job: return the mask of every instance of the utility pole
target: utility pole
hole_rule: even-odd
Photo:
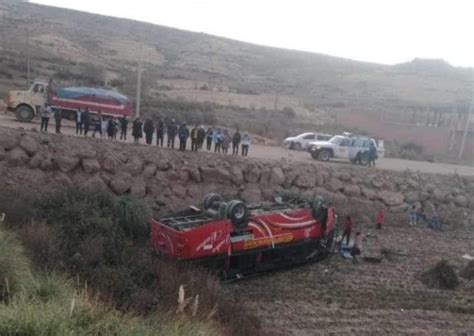
[[[30,44],[29,29],[27,26],[26,31],[26,35],[27,53],[27,87],[29,87],[31,82],[30,69]]]
[[[138,64],[137,83],[136,102],[136,118],[138,118],[140,117],[140,113],[141,93],[141,87],[142,67],[142,58],[141,49],[140,51],[140,55]]]
[[[461,142],[458,156],[458,160],[461,160],[464,154],[465,144],[470,127],[471,117],[473,109],[474,99],[472,101],[466,118],[464,130]]]

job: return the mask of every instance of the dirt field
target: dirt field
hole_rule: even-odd
[[[364,240],[366,252],[370,256],[379,255],[382,248],[395,250],[407,256],[394,256],[392,260],[383,260],[379,265],[362,261],[356,264],[337,255],[321,262],[285,271],[250,279],[231,285],[230,289],[241,296],[246,303],[255,309],[272,335],[474,335],[474,281],[465,281],[455,291],[428,289],[418,279],[419,274],[444,257],[459,269],[468,262],[460,257],[469,250],[472,254],[472,232],[465,236],[458,233],[436,233],[424,227],[391,227],[392,223],[388,223],[386,228],[381,231],[372,230],[372,235]]]
[[[408,169],[414,171],[419,171],[428,173],[443,174],[449,174],[456,173],[465,176],[474,176],[474,167],[439,163],[435,163],[387,158],[377,160],[377,168],[382,169],[402,171]],[[291,151],[281,147],[271,146],[264,146],[252,145],[248,156],[259,158],[279,160],[284,159],[295,161],[313,162],[314,161],[308,153],[302,152]],[[40,129],[40,124],[37,119],[32,123],[21,123],[15,120],[13,114],[0,114],[0,126],[16,128],[22,127],[26,129],[36,128]],[[74,126],[72,122],[62,120],[64,126],[62,132],[68,135],[74,135]],[[341,164],[350,165],[348,162],[340,161],[325,163],[330,165],[335,164],[339,165]],[[54,132],[54,120],[50,119],[49,132]],[[129,132],[129,142],[131,142],[131,132]],[[141,142],[144,143],[144,138]],[[176,142],[176,147],[179,145]],[[187,147],[190,148],[190,143]]]

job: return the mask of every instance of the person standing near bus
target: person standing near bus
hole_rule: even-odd
[[[242,138],[241,146],[242,148],[242,156],[248,156],[248,151],[251,143],[251,139],[248,133],[246,131],[244,135]]]
[[[76,113],[76,121],[75,119],[76,125],[76,135],[82,135],[83,133],[83,113],[81,108],[79,108]]]

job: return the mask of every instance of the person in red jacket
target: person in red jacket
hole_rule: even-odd
[[[381,229],[384,222],[385,217],[384,212],[381,208],[377,213],[376,218],[376,229]]]
[[[349,245],[351,232],[353,227],[353,223],[352,219],[350,215],[347,215],[346,218],[345,225],[344,223],[344,228],[341,241],[343,242],[345,237],[346,237],[346,245]]]

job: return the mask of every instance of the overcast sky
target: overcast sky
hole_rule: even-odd
[[[206,33],[264,45],[310,51],[359,60],[379,63],[392,64],[408,61],[416,57],[427,58],[442,58],[456,66],[474,66],[474,1],[465,0],[231,0],[70,0],[31,0],[34,2],[119,17],[134,19],[187,30]]]

